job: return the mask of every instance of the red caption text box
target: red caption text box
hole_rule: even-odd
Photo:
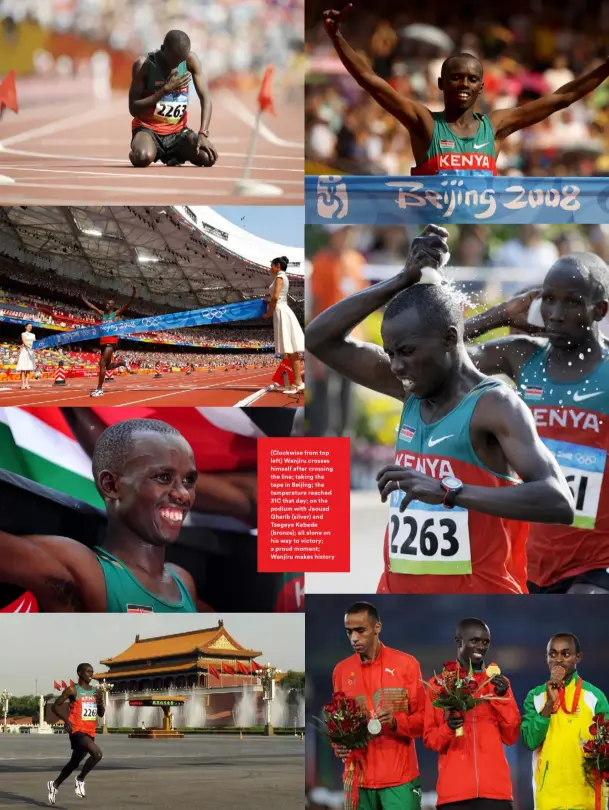
[[[258,444],[258,572],[350,572],[350,451],[348,438],[260,438]]]

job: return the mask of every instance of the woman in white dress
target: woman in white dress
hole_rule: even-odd
[[[271,263],[271,270],[275,276],[274,282],[269,288],[271,296],[267,311],[263,318],[273,318],[275,353],[283,355],[288,359],[292,368],[294,377],[294,385],[283,390],[289,395],[304,390],[300,360],[300,354],[305,351],[304,334],[295,314],[290,307],[288,302],[289,280],[286,272],[289,261],[286,256],[273,259]]]
[[[29,389],[28,375],[35,370],[36,365],[34,356],[33,345],[36,339],[32,329],[32,323],[27,323],[24,331],[21,335],[22,346],[17,363],[16,370],[21,373],[21,389]]]

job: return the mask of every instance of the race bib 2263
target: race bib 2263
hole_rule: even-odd
[[[472,568],[468,516],[468,510],[461,507],[447,508],[440,504],[432,505],[417,501],[412,501],[403,513],[398,510],[405,493],[401,491],[393,491],[390,497],[390,511],[388,528],[389,566],[391,572],[415,575],[464,575],[472,573]]]

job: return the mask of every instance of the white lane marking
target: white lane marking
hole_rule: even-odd
[[[107,163],[123,165],[134,173],[151,173],[149,168],[137,170],[133,168],[129,160],[125,158],[125,151],[121,149],[121,154],[114,158],[98,156],[84,156],[37,152],[10,148],[4,148],[0,143],[0,155],[12,155],[21,157],[38,158],[61,161],[81,161]],[[271,155],[264,153],[254,156],[254,160],[264,159],[274,161],[297,161],[302,162],[302,155]],[[220,152],[220,160],[226,157],[247,158],[247,153]],[[5,164],[4,167],[28,169],[22,164]],[[200,168],[184,164],[187,169]],[[165,167],[164,171],[169,171],[170,167]],[[183,168],[179,171],[183,173]]]
[[[61,131],[83,125],[85,125],[104,118],[112,119],[113,115],[114,109],[119,107],[118,101],[111,104],[107,105],[75,115],[66,117],[48,124],[21,132],[0,141],[0,148],[26,141],[35,140],[39,138],[49,136]],[[121,102],[120,107],[122,108],[125,102]]]
[[[91,206],[91,199],[84,197],[76,199],[72,198],[68,201],[58,201],[57,196],[42,197],[38,194],[26,195],[20,191],[28,187],[40,189],[42,185],[33,183],[27,184],[19,183],[10,188],[13,197],[8,196],[9,186],[5,186],[3,190],[2,205],[30,205],[43,206],[72,205]],[[146,204],[158,206],[166,205],[167,195],[166,189],[160,190],[141,188],[126,190],[134,192],[134,196],[127,199],[123,196],[113,197],[105,196],[99,202],[108,205],[124,206],[129,205],[142,205],[141,194],[153,194],[146,198]],[[223,204],[242,205],[242,197],[225,191],[215,190],[208,190],[206,194],[225,200]],[[284,203],[288,200],[293,201],[293,205],[303,205],[303,193],[285,191],[282,197]],[[75,186],[70,188],[81,191],[86,190],[101,191],[116,191],[116,189],[99,188]],[[196,201],[187,194],[181,201],[184,204],[199,204],[200,195]],[[251,197],[248,204],[259,205],[269,197]],[[49,186],[49,188],[63,188],[60,186]],[[19,196],[15,195],[16,190],[20,190]],[[120,193],[125,190],[119,189]]]
[[[273,389],[274,385],[268,385],[264,390],[258,391],[242,400],[236,403],[233,407],[246,407],[252,404],[256,401],[260,399]]]
[[[253,128],[256,120],[256,115],[234,94],[231,91],[227,90],[220,95],[219,101],[225,109],[251,128]],[[303,150],[303,160],[304,158],[304,143],[288,141],[281,138],[274,134],[264,123],[260,122],[259,129],[259,135],[266,140],[274,145],[289,148],[297,148]]]
[[[142,180],[153,179],[157,180],[170,179],[201,182],[201,171],[209,171],[201,167],[193,167],[188,174],[182,170],[182,174],[170,173],[157,174],[149,173],[144,174],[147,170],[140,170],[142,174],[136,173],[136,169],[130,169],[129,173],[118,171],[113,172],[104,170],[102,167],[100,171],[92,171],[76,168],[57,169],[28,166],[11,166],[0,163],[0,169],[21,172],[60,174],[67,174],[75,177],[82,176],[93,176],[101,178],[118,177]],[[297,173],[303,176],[303,167],[297,169],[278,167],[270,167],[255,165],[254,171],[267,171]],[[235,170],[240,172],[244,169],[242,165],[229,165],[223,164],[221,168],[225,170]],[[206,178],[216,179],[215,174],[206,174]]]
[[[180,391],[182,392],[169,392],[152,397],[148,397],[138,400],[134,400],[123,405],[118,405],[113,407],[128,407],[128,406],[161,398],[165,396],[174,396],[177,394],[182,394],[186,392]],[[233,383],[237,382],[241,383],[262,376],[262,372],[258,374],[249,375],[245,377],[235,377],[228,380],[224,380],[225,383]],[[207,390],[215,388],[218,391],[227,390],[216,383],[205,386],[201,386],[193,387],[190,393],[194,394],[195,392]],[[267,378],[267,373],[263,375]]]

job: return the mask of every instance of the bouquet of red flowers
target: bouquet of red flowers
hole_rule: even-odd
[[[331,743],[344,746],[352,751],[366,746],[370,737],[367,727],[368,719],[367,713],[355,699],[347,697],[343,692],[333,693],[332,701],[324,705],[322,713],[323,713],[322,727]]]
[[[588,730],[593,738],[584,743],[583,748],[584,761],[583,765],[586,782],[595,789],[596,803],[597,810],[601,808],[601,792],[603,784],[609,785],[609,721],[601,714],[596,714],[593,719],[593,723]]]
[[[486,668],[484,680],[478,679],[470,662],[469,671],[462,667],[458,661],[444,663],[441,675],[434,674],[434,679],[429,682],[424,682],[437,698],[431,702],[434,707],[463,714],[481,703],[491,700],[507,700],[507,698],[494,695],[483,695],[479,694],[486,685],[495,677],[501,674],[499,667],[493,664]],[[463,726],[455,730],[456,737],[463,736]]]
[[[348,697],[342,692],[333,693],[331,701],[323,706],[323,720],[316,719],[320,722],[324,732],[332,744],[343,746],[349,750],[349,754],[345,760],[345,771],[343,779],[345,790],[345,810],[355,810],[358,804],[359,794],[359,788],[363,779],[363,773],[362,769],[364,750],[371,738],[367,727],[369,718],[364,708],[353,698]]]

